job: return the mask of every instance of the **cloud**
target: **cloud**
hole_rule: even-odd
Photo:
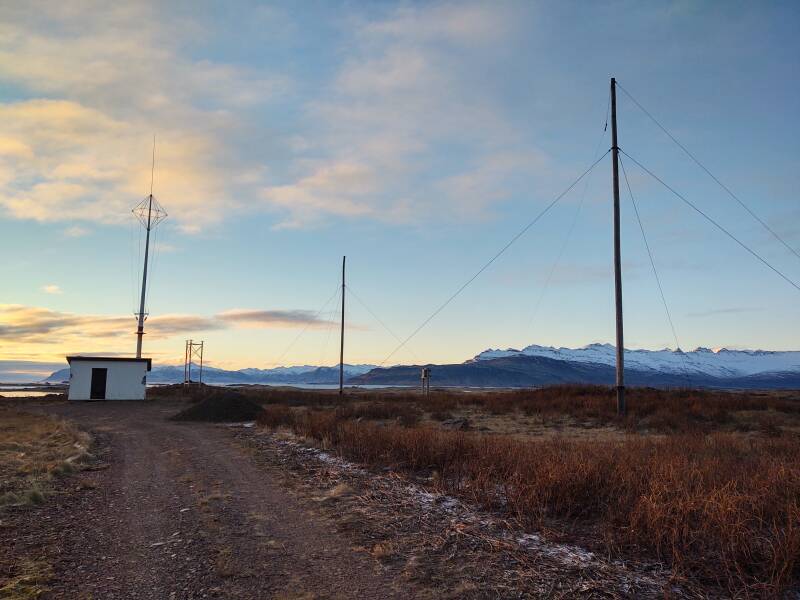
[[[98,341],[110,341],[130,338],[135,328],[135,319],[131,316],[78,314],[39,307],[14,304],[0,304],[0,341],[13,344],[36,343],[53,343],[66,344],[83,343],[87,339]],[[321,319],[312,311],[295,309],[285,310],[232,309],[209,316],[178,314],[165,314],[147,318],[145,329],[149,338],[167,338],[174,335],[227,329],[233,327],[240,329],[320,327],[331,326],[333,322]]]
[[[218,314],[216,318],[221,321],[232,324],[238,327],[295,327],[299,326],[320,327],[332,326],[333,322],[319,318],[317,313],[304,310],[263,310],[233,309]]]
[[[691,312],[686,314],[687,317],[698,318],[731,314],[737,314],[753,312],[758,312],[764,309],[760,307],[724,307],[722,308],[712,309],[704,311]]]
[[[349,44],[342,63],[322,95],[304,107],[315,134],[302,137],[286,148],[295,155],[291,172],[284,180],[264,187],[261,198],[284,217],[280,227],[299,227],[313,225],[335,217],[374,219],[394,223],[412,223],[421,212],[427,215],[445,214],[459,218],[484,218],[490,205],[507,199],[513,191],[515,177],[544,170],[548,162],[544,154],[531,143],[522,139],[488,86],[476,86],[474,63],[492,61],[501,42],[515,29],[515,22],[507,8],[496,4],[464,3],[395,8],[381,20],[349,20]]]
[[[42,289],[45,293],[50,294],[62,294],[62,290],[61,289],[58,285],[53,284],[43,285]]]
[[[194,232],[220,220],[230,210],[240,208],[234,182],[243,181],[254,169],[231,141],[244,125],[238,113],[243,107],[266,103],[286,89],[286,81],[245,67],[189,57],[181,51],[182,44],[205,34],[191,18],[172,15],[159,3],[127,3],[73,2],[68,0],[55,7],[47,1],[0,5],[0,79],[16,90],[15,100],[0,103],[0,206],[13,218],[47,221],[76,221],[116,223],[130,217],[129,208],[149,191],[151,135],[157,133],[156,168],[156,192],[175,223],[185,231]]]
[[[85,236],[89,234],[90,230],[85,227],[76,225],[68,227],[64,230],[64,236],[69,237],[76,238]]]
[[[66,362],[47,362],[16,360],[0,360],[0,381],[7,382],[23,382],[28,383],[42,380],[54,372],[67,366]],[[2,390],[0,390],[0,395],[2,395]]]
[[[57,342],[63,343],[90,338],[100,338],[107,339],[130,335],[136,324],[132,316],[83,315],[24,305],[2,304],[0,308],[0,341],[7,341],[16,343]],[[161,315],[147,320],[147,332],[155,337],[165,337],[174,334],[222,327],[216,320],[184,315]]]

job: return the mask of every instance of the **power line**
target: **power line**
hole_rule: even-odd
[[[535,224],[558,202],[582,180],[586,175],[592,171],[595,167],[611,150],[609,149],[599,158],[548,205],[530,222],[521,230],[501,249],[470,278],[463,284],[442,304],[426,319],[402,342],[380,363],[382,367],[394,354],[404,346],[423,328],[433,319],[497,259]]]
[[[676,346],[676,350],[680,353],[684,367],[684,372],[688,385],[692,385],[689,377],[685,354],[682,352],[677,334],[665,296],[646,234],[631,188],[623,162],[620,158],[620,164],[629,195],[642,236],[657,285]]]
[[[337,283],[337,286],[334,292],[323,305],[306,324],[305,326],[298,334],[279,357],[273,364],[280,366],[281,362],[286,355],[310,326],[312,322],[315,322],[328,305],[340,292],[340,284]]]
[[[670,327],[676,344],[676,348],[680,349],[678,338],[665,297],[659,276],[655,264],[653,257],[640,216],[637,205],[634,198],[623,162],[620,161],[626,185],[629,195],[642,236],[643,240],[655,278]]]
[[[697,158],[679,141],[648,111],[621,85],[617,81],[617,86],[633,101],[635,105],[647,115],[668,137],[730,196],[756,220],[777,240],[798,258],[800,258],[800,253],[791,246],[763,220],[726,186]]]
[[[578,217],[584,203],[591,177],[587,177],[583,189],[580,200],[573,217],[572,221],[559,251],[552,265],[527,324],[526,333],[531,330],[531,326],[538,314],[539,309],[548,289],[555,271],[568,245],[578,220]],[[607,108],[605,115],[604,127],[599,138],[592,156],[593,161],[597,156],[602,142],[607,131],[611,101],[611,94],[609,89]]]
[[[381,320],[375,313],[352,289],[350,285],[346,285],[347,290],[369,313],[397,342],[402,343],[402,339]],[[409,351],[417,362],[421,362],[412,350],[409,347]]]
[[[620,151],[633,161],[638,166],[685,203],[724,233],[752,255],[800,292],[800,286],[788,277],[744,243],[737,238],[729,231],[721,225],[669,185],[625,151],[620,148]]]
[[[341,297],[341,290],[338,290],[336,296],[338,299],[332,310],[324,313],[324,317],[327,323],[325,341],[320,356],[319,365],[325,365],[325,357],[332,333],[337,324],[334,320],[335,317],[339,312]]]

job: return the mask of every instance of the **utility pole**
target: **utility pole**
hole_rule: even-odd
[[[620,236],[619,168],[619,152],[617,132],[616,93],[616,78],[611,78],[610,88],[611,100],[612,144],[612,163],[614,214],[614,264],[615,286],[616,338],[616,382],[617,411],[619,416],[626,415],[625,389],[624,382],[624,351],[623,328],[622,286]]]
[[[131,210],[146,229],[146,235],[143,274],[139,311],[136,315],[138,319],[137,333],[137,343],[136,358],[141,358],[144,329],[144,322],[146,318],[145,308],[148,265],[150,234],[151,230],[167,217],[166,213],[153,196],[154,165],[155,155],[155,138],[154,136],[151,171],[151,183],[150,194]]]
[[[345,321],[345,274],[346,256],[343,256],[342,267],[342,295],[341,318],[340,348],[339,383],[339,396],[343,395],[344,371],[344,361],[343,363],[344,355],[344,343]]]
[[[198,383],[202,384],[203,368],[204,341],[196,342],[190,339],[186,341],[184,372],[184,386],[192,384],[192,369],[195,358],[199,359],[199,379]]]

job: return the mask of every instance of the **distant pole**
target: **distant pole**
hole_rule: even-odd
[[[193,340],[190,339],[188,343],[189,344],[188,359],[188,375],[187,380],[190,385],[191,383],[192,360],[193,346]]]
[[[204,341],[201,341],[200,346],[200,362],[199,379],[199,383],[202,384],[203,366],[203,359]]]
[[[616,95],[616,79],[611,77],[611,110],[612,132],[612,161],[614,212],[614,263],[615,285],[616,331],[616,381],[617,413],[622,416],[626,414],[625,390],[624,381],[624,352],[623,329],[622,288],[620,230],[619,172],[619,152],[617,132]]]
[[[344,371],[343,367],[344,353],[345,312],[345,274],[346,256],[343,256],[342,267],[342,295],[341,318],[340,348],[339,381],[339,395],[343,395]]]

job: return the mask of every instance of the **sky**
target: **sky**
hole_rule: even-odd
[[[347,255],[346,363],[462,362],[483,350],[537,344],[573,347],[614,340],[611,164],[609,155],[403,347],[395,348],[611,146],[605,127],[612,76],[792,248],[800,250],[800,78],[798,73],[800,8],[796,2],[274,2],[4,2],[0,9],[0,294],[0,370],[20,376],[42,374],[72,353],[133,355],[144,233],[130,210],[149,193],[155,135],[154,195],[170,216],[153,231],[144,349],[159,364],[181,364],[185,339],[205,340],[207,362],[225,368],[337,363],[341,260]],[[675,329],[673,336],[624,182],[621,207],[625,340],[628,348],[703,347],[798,349],[800,292],[674,196],[622,155]],[[790,279],[800,283],[800,260],[743,210],[620,91],[618,101],[619,145]]]

